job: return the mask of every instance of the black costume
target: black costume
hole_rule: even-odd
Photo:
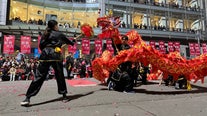
[[[35,74],[35,78],[30,85],[26,94],[26,97],[29,98],[32,96],[35,96],[39,91],[48,73],[49,67],[52,66],[55,71],[55,76],[57,83],[58,89],[58,93],[61,94],[65,94],[67,93],[67,89],[65,80],[63,72],[63,58],[60,51],[59,51],[57,47],[62,48],[60,47],[64,44],[68,44],[73,45],[75,44],[71,41],[63,34],[61,32],[52,30],[48,36],[44,35],[42,37],[39,46],[42,51],[42,52],[39,59],[40,62],[38,66]]]
[[[178,78],[178,79],[175,84],[175,89],[182,89],[187,88],[187,80],[184,75],[180,75]]]
[[[109,90],[111,89],[110,87],[113,86],[112,89],[113,89],[117,91],[124,91],[129,92],[133,90],[134,83],[134,79],[132,77],[132,63],[128,61],[126,62],[125,62],[119,65],[117,69],[113,72],[111,72],[111,74],[109,78],[108,83]],[[116,49],[116,52],[120,51],[123,50],[129,49],[131,47],[127,44],[120,44],[116,46],[112,46]],[[114,53],[116,54],[117,54],[117,53]]]

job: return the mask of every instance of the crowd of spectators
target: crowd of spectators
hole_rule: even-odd
[[[13,21],[16,23],[22,23],[29,24],[42,25],[46,25],[46,22],[41,19],[35,20],[37,19],[29,19],[27,22],[26,20],[24,21],[19,17],[14,17],[16,18],[12,18],[12,22]]]
[[[25,55],[24,54],[21,58],[21,60],[18,60],[17,55],[15,56],[7,56],[7,57],[0,55],[0,81],[9,81],[26,80],[30,80],[34,79],[34,74],[38,65],[39,62],[37,56],[35,59],[34,57],[30,58],[29,58]],[[68,75],[66,71],[66,70],[65,71],[64,76],[65,74],[65,78],[70,79],[78,77],[82,78],[91,77],[92,77],[91,62],[92,61],[91,59],[79,58],[76,59],[74,58],[72,70],[71,75]],[[51,79],[55,77],[54,75],[54,71],[52,67],[50,67],[50,71],[48,72],[47,79]],[[65,64],[66,64],[66,59],[63,63],[65,69],[67,68]]]
[[[179,5],[178,3],[174,2],[165,3],[163,2],[159,3],[161,2],[151,2],[151,3],[147,0],[143,1],[143,0],[142,1],[138,0],[134,0],[134,3],[136,3],[150,5],[163,7],[167,7],[179,9],[185,9],[189,11],[200,11],[200,7],[198,6],[197,8],[196,5],[192,7],[191,6],[183,5]],[[123,1],[127,1],[125,0],[120,0]]]
[[[17,57],[12,56],[8,57],[1,56],[0,59],[0,80],[6,81],[25,80],[30,80],[34,78],[34,73],[38,63],[37,60],[38,62],[37,58],[32,58],[30,59],[23,56],[22,56],[20,61],[17,60]]]
[[[23,21],[20,17],[16,17],[12,19],[13,24],[14,23],[16,23],[20,24],[18,23],[23,24],[21,23],[26,24],[42,25],[46,25],[46,22],[41,19],[35,20],[37,19],[30,19],[27,21]],[[82,22],[78,21],[77,25],[73,25],[75,24],[71,22],[71,23],[66,22],[62,23],[57,24],[60,26],[58,27],[67,28],[65,29],[70,28],[80,28],[81,24],[81,23]],[[93,27],[95,27],[94,25]]]
[[[86,3],[86,0],[55,0],[58,1],[71,2],[77,2]],[[95,2],[97,2],[97,0],[92,0]]]
[[[195,33],[193,34],[197,33],[197,30],[192,29],[188,28],[187,29],[175,28],[169,28],[161,25],[147,26],[146,24],[142,25],[141,23],[140,25],[136,23],[134,25],[134,29],[145,29],[146,30],[148,29],[151,30],[149,29],[161,31],[167,31],[180,32],[191,33]]]

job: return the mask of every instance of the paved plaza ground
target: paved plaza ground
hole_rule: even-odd
[[[131,94],[113,91],[108,91],[106,86],[99,84],[99,82],[92,78],[88,79],[89,80],[98,83],[97,85],[89,86],[72,86],[67,83],[68,91],[68,96],[71,101],[64,103],[61,100],[61,95],[57,95],[57,86],[55,80],[51,80],[45,81],[38,95],[31,98],[31,106],[25,107],[20,106],[20,102],[25,98],[25,93],[31,81],[17,81],[11,82],[7,81],[3,82],[0,82],[0,116],[206,116],[207,112],[207,80],[206,78],[204,85],[199,82],[192,84],[193,89],[191,91],[183,90],[177,90],[171,86],[169,87],[164,85],[164,84],[160,86],[156,83],[151,83],[147,85],[142,85],[135,88],[135,93]]]

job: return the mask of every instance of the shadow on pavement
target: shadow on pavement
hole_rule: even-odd
[[[152,94],[162,95],[164,94],[168,95],[181,94],[185,94],[200,93],[206,93],[207,91],[207,87],[204,87],[191,84],[191,86],[193,90],[181,89],[169,90],[171,91],[167,90],[165,91],[164,89],[160,91],[161,90],[156,90],[158,91],[154,90],[141,89],[137,88],[142,86],[142,84],[141,84],[137,84],[135,88],[134,89],[135,93],[139,93]],[[144,86],[150,85],[159,84],[155,82],[150,82],[146,85]],[[98,84],[102,86],[107,86],[105,83],[103,84]],[[107,87],[105,88],[100,89],[102,90],[108,90]],[[169,86],[172,87],[173,89],[173,86]],[[158,87],[159,89],[159,86]]]
[[[42,102],[33,104],[31,104],[28,106],[25,107],[29,107],[36,106],[46,104],[59,101],[62,101],[64,99],[61,97],[54,99]],[[74,100],[84,96],[85,96],[95,93],[93,92],[88,92],[90,93],[83,94],[79,94],[71,96],[67,96],[69,100],[68,101]]]
[[[164,94],[168,95],[181,94],[186,94],[199,93],[203,93],[207,92],[207,88],[205,87],[194,85],[191,84],[193,90],[181,89],[176,90],[175,88],[175,91],[171,90],[172,91],[163,91],[165,90],[159,91],[149,91],[145,89],[135,89],[135,93],[139,93],[152,94],[158,94],[159,95]]]

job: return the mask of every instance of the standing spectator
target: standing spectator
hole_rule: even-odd
[[[19,63],[24,60],[24,54],[20,52],[19,51],[18,49],[16,52],[17,54],[16,59],[18,63]]]
[[[81,63],[80,70],[79,75],[80,73],[80,78],[85,78],[86,76],[86,63],[84,59]]]
[[[69,80],[70,79],[74,77],[72,75],[71,77],[71,72],[74,66],[74,59],[72,55],[72,53],[69,53],[67,57],[66,58],[66,68]]]
[[[122,24],[122,28],[126,28],[126,25],[124,21]]]
[[[80,28],[81,24],[80,20],[79,22],[78,20],[77,28]]]

